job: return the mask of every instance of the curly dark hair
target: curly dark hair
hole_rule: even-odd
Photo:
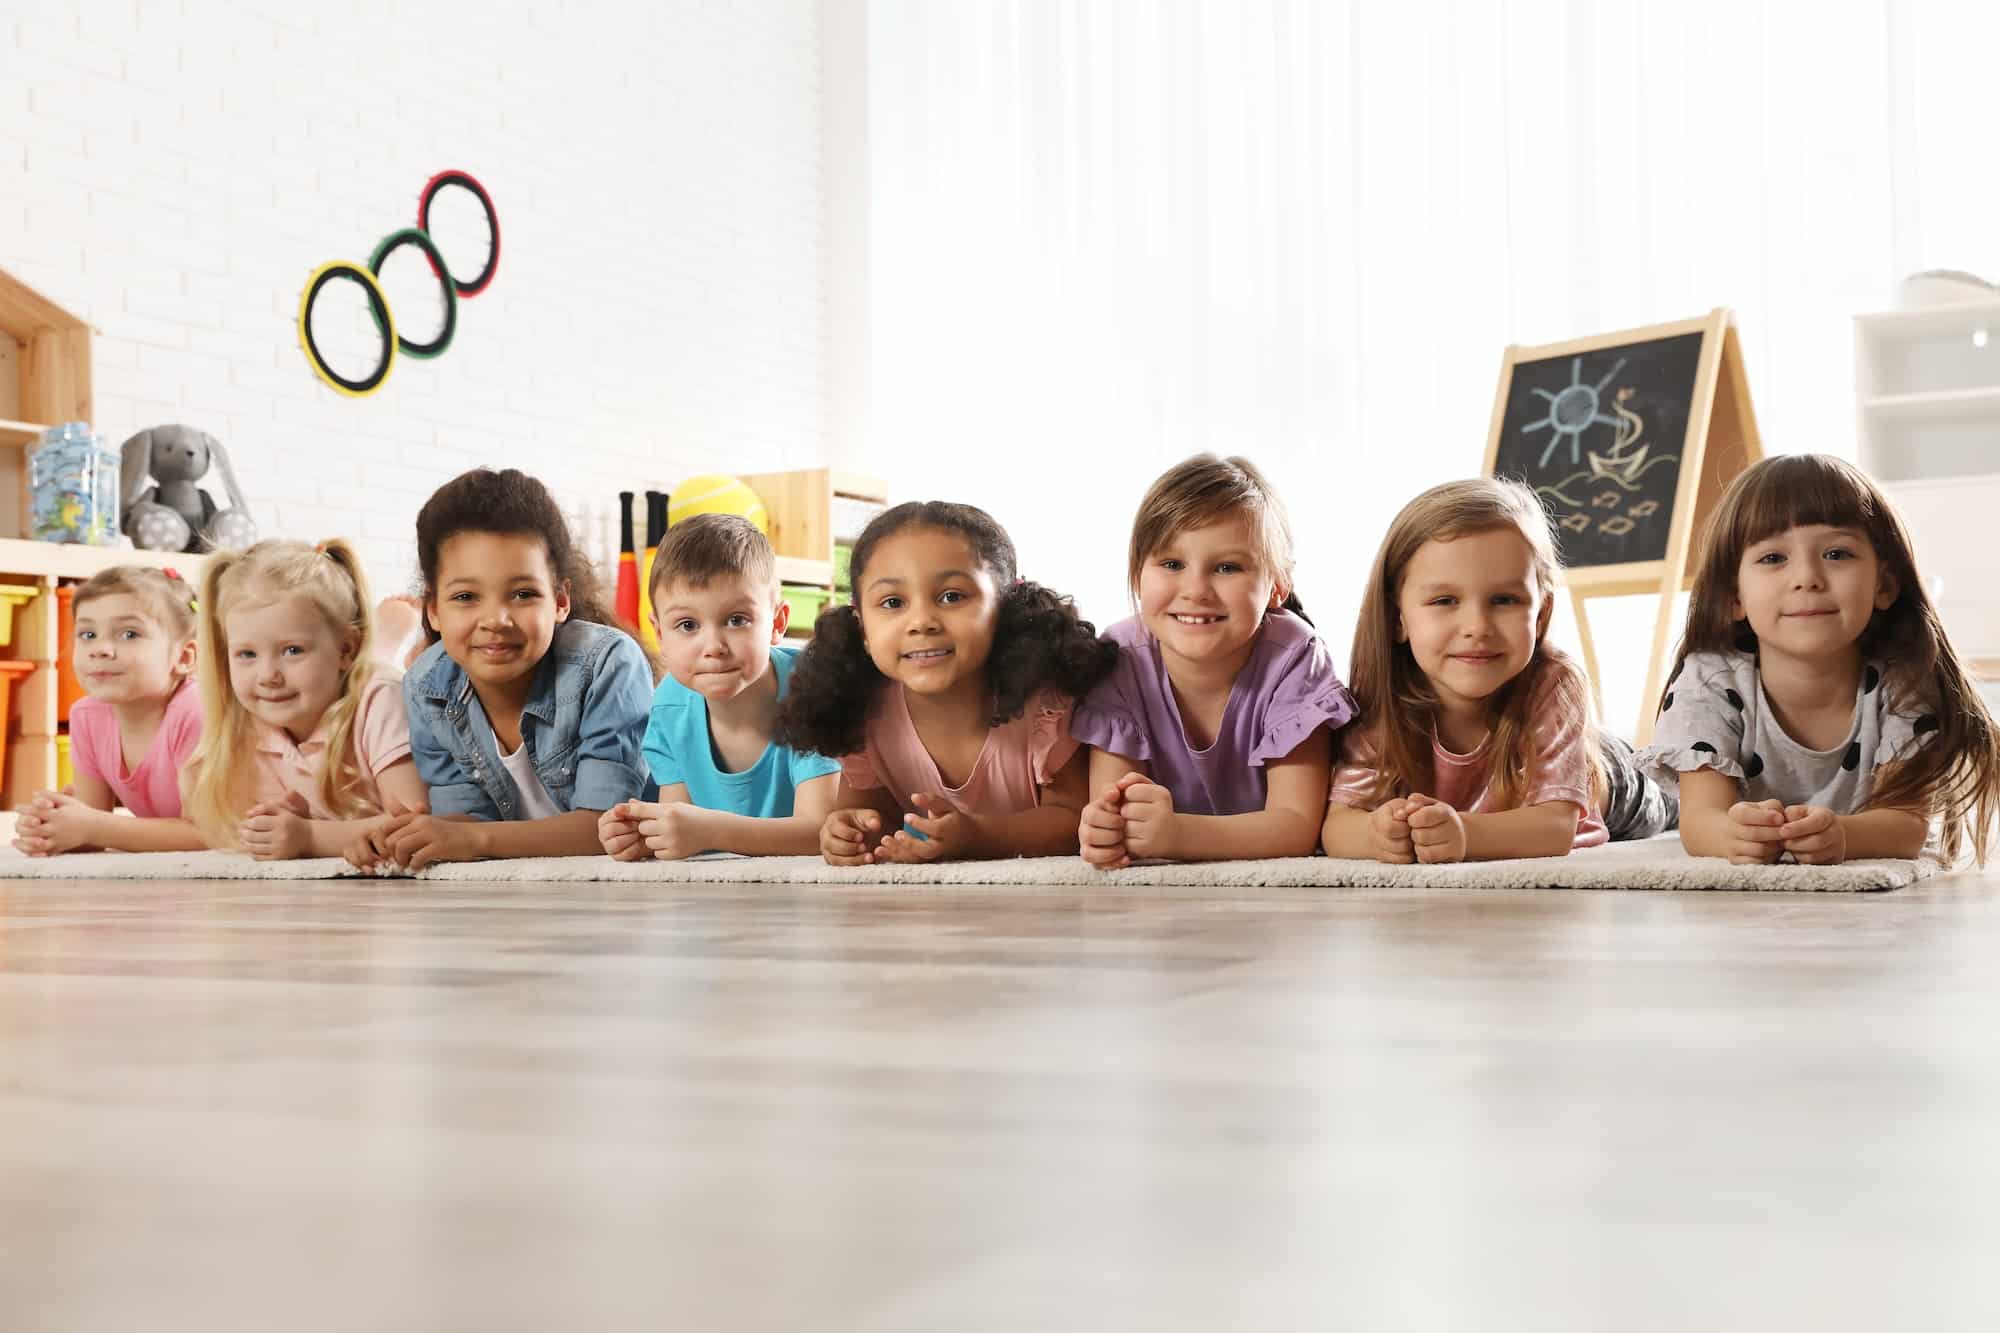
[[[1079,701],[1112,670],[1118,659],[1117,646],[1098,638],[1094,624],[1080,617],[1071,598],[1017,576],[1016,550],[1009,536],[989,514],[973,506],[940,501],[903,503],[874,518],[856,542],[850,562],[848,592],[851,603],[875,548],[888,537],[909,528],[935,529],[964,537],[999,591],[995,636],[985,669],[995,697],[990,724],[996,727],[1022,715],[1032,695],[1049,688]],[[795,664],[778,718],[777,739],[795,749],[835,757],[863,750],[865,725],[877,692],[887,681],[867,653],[859,608],[850,604],[828,608],[817,619],[812,640]]]
[[[417,517],[417,544],[423,596],[427,604],[435,598],[441,547],[451,537],[467,531],[527,535],[539,538],[545,546],[555,583],[568,585],[571,602],[570,618],[616,627],[616,621],[599,602],[596,569],[577,544],[551,493],[540,480],[513,468],[499,471],[482,467],[463,473],[434,492]],[[441,637],[424,616],[424,628],[428,641],[434,643]]]

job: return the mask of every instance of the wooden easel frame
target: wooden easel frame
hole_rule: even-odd
[[[1703,334],[1665,554],[1661,560],[1565,570],[1587,672],[1600,716],[1603,712],[1599,665],[1585,605],[1590,597],[1657,593],[1660,597],[1635,736],[1640,745],[1648,741],[1665,673],[1677,594],[1691,582],[1688,566],[1694,535],[1704,526],[1730,481],[1763,454],[1733,312],[1720,307],[1701,317],[1534,347],[1511,345],[1504,351],[1482,474],[1492,476],[1516,365],[1693,333]]]

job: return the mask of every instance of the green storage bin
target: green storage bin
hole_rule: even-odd
[[[837,543],[833,549],[833,578],[836,595],[845,598],[850,574],[853,546],[847,543]]]
[[[832,592],[827,588],[809,585],[783,584],[782,596],[791,609],[788,635],[809,634],[820,613],[831,600]]]

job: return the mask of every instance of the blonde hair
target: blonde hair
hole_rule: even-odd
[[[195,637],[194,591],[177,571],[134,565],[119,565],[102,570],[76,587],[72,595],[72,607],[80,614],[82,607],[90,601],[116,595],[128,595],[140,600],[151,620],[173,640],[180,642]]]
[[[1400,588],[1409,565],[1424,544],[1494,531],[1516,531],[1530,547],[1540,600],[1530,663],[1488,701],[1494,712],[1490,741],[1490,783],[1498,808],[1512,808],[1526,792],[1529,779],[1529,707],[1546,683],[1555,706],[1581,718],[1594,795],[1603,801],[1604,779],[1586,678],[1576,664],[1547,643],[1559,565],[1545,511],[1529,488],[1512,480],[1477,478],[1434,486],[1408,503],[1392,522],[1373,563],[1356,627],[1350,662],[1350,688],[1362,705],[1357,734],[1374,740],[1377,756],[1376,801],[1435,789],[1432,739],[1438,708],[1437,692],[1416,662],[1408,643],[1398,640]]]
[[[1731,618],[1743,553],[1751,546],[1796,527],[1818,525],[1856,529],[1866,536],[1881,566],[1899,585],[1891,606],[1875,611],[1857,643],[1863,656],[1882,660],[1892,708],[1930,710],[1938,734],[1903,762],[1885,768],[1868,801],[1871,807],[1919,810],[1940,817],[1942,856],[1956,862],[1969,834],[1974,859],[1983,866],[1996,818],[2000,818],[2000,736],[1978,690],[1951,643],[1917,571],[1911,540],[1894,506],[1867,475],[1843,460],[1816,453],[1769,457],[1740,474],[1725,493],[1703,531],[1695,560],[1688,616],[1667,689],[1691,652],[1756,652],[1756,639],[1747,622]]]
[[[1283,502],[1262,473],[1247,458],[1203,453],[1184,460],[1156,479],[1143,498],[1134,519],[1128,558],[1128,587],[1135,600],[1142,572],[1148,560],[1183,531],[1208,525],[1236,514],[1248,518],[1259,558],[1270,571],[1288,609],[1302,613],[1294,590],[1295,555],[1292,534]]]
[[[341,818],[368,813],[354,793],[365,781],[353,748],[358,701],[373,677],[369,596],[359,560],[348,543],[337,539],[314,546],[298,541],[264,540],[241,552],[217,552],[208,559],[200,595],[198,666],[205,720],[201,741],[190,760],[185,778],[184,811],[211,846],[235,847],[239,822],[254,802],[248,790],[258,726],[236,697],[230,682],[226,621],[231,612],[284,599],[307,602],[339,636],[353,635],[353,656],[340,694],[327,710],[328,743],[319,779],[322,804]]]

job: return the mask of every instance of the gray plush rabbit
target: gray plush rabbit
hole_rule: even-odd
[[[121,446],[121,495],[125,497],[121,527],[141,549],[199,552],[217,548],[243,548],[255,543],[257,531],[223,445],[210,434],[182,425],[165,425],[138,432]],[[223,511],[197,483],[214,466],[219,472],[231,506]],[[146,485],[149,475],[156,484]]]

